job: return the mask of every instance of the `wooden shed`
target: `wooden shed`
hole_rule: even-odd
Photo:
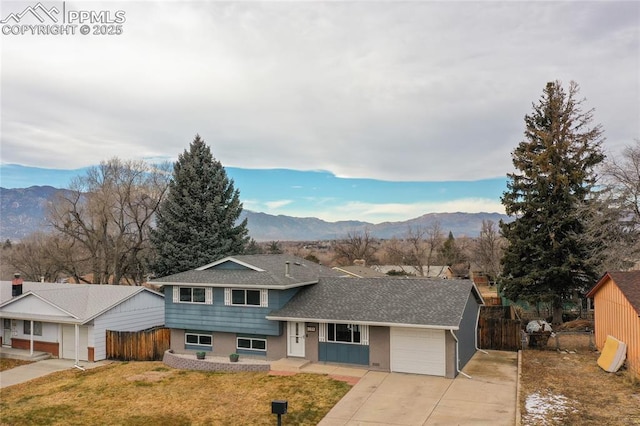
[[[626,364],[631,372],[640,378],[640,271],[630,271],[626,272],[607,272],[588,293],[587,297],[594,300],[595,339],[596,346],[601,350],[608,335],[610,335],[627,344],[627,359]]]

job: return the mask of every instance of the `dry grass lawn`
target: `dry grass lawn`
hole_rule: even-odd
[[[522,354],[522,368],[520,404],[523,426],[544,425],[640,425],[640,380],[632,378],[628,372],[607,373],[596,364],[599,354],[589,349],[589,339],[585,336],[564,336],[560,341],[562,351],[557,351],[554,339],[550,339],[548,347],[544,350],[525,350]]]
[[[17,367],[21,365],[31,364],[31,361],[20,360],[14,359],[4,358],[0,358],[0,372],[3,371]]]
[[[266,373],[221,373],[179,370],[170,368],[159,362],[132,362],[113,364],[85,371],[75,370],[64,371],[2,390],[0,425],[83,425],[87,424],[138,425],[262,425],[275,423],[277,417],[271,413],[271,401],[278,399],[288,400],[288,414],[282,417],[285,424],[308,425],[317,424],[351,387],[346,383],[318,374],[299,374],[291,376],[273,376]]]

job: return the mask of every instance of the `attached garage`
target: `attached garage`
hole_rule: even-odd
[[[440,330],[413,328],[390,327],[390,355],[391,371],[409,373],[442,376],[446,376],[445,341],[445,334],[444,330]]]
[[[62,325],[62,358],[67,359],[75,359],[76,356],[75,351],[75,325]],[[78,329],[78,360],[83,361],[88,361],[88,326],[80,326]]]

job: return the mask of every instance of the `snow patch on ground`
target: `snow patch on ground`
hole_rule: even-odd
[[[523,425],[527,426],[530,425],[550,425],[562,420],[562,416],[567,412],[576,411],[569,406],[570,402],[565,396],[552,394],[548,395],[542,395],[536,392],[528,396],[525,402],[525,409],[526,413],[523,417]]]

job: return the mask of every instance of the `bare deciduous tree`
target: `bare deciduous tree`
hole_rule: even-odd
[[[335,242],[334,246],[335,254],[335,261],[340,265],[352,265],[357,260],[364,260],[367,265],[375,263],[376,241],[370,234],[368,228],[363,231],[357,231],[349,232],[345,238]]]
[[[55,231],[68,238],[80,246],[86,257],[80,261],[90,261],[90,266],[83,274],[92,273],[91,282],[97,284],[113,283],[118,285],[124,280],[132,284],[139,285],[144,281],[150,256],[149,231],[159,204],[166,191],[170,176],[167,165],[159,168],[140,161],[124,161],[114,158],[88,170],[87,175],[76,178],[72,183],[70,191],[59,195],[51,205],[48,217],[49,223]]]
[[[498,228],[494,222],[490,220],[483,220],[480,234],[476,241],[473,253],[474,261],[488,276],[490,281],[495,281],[501,272],[501,259],[503,255],[503,250],[504,240],[499,234]]]

